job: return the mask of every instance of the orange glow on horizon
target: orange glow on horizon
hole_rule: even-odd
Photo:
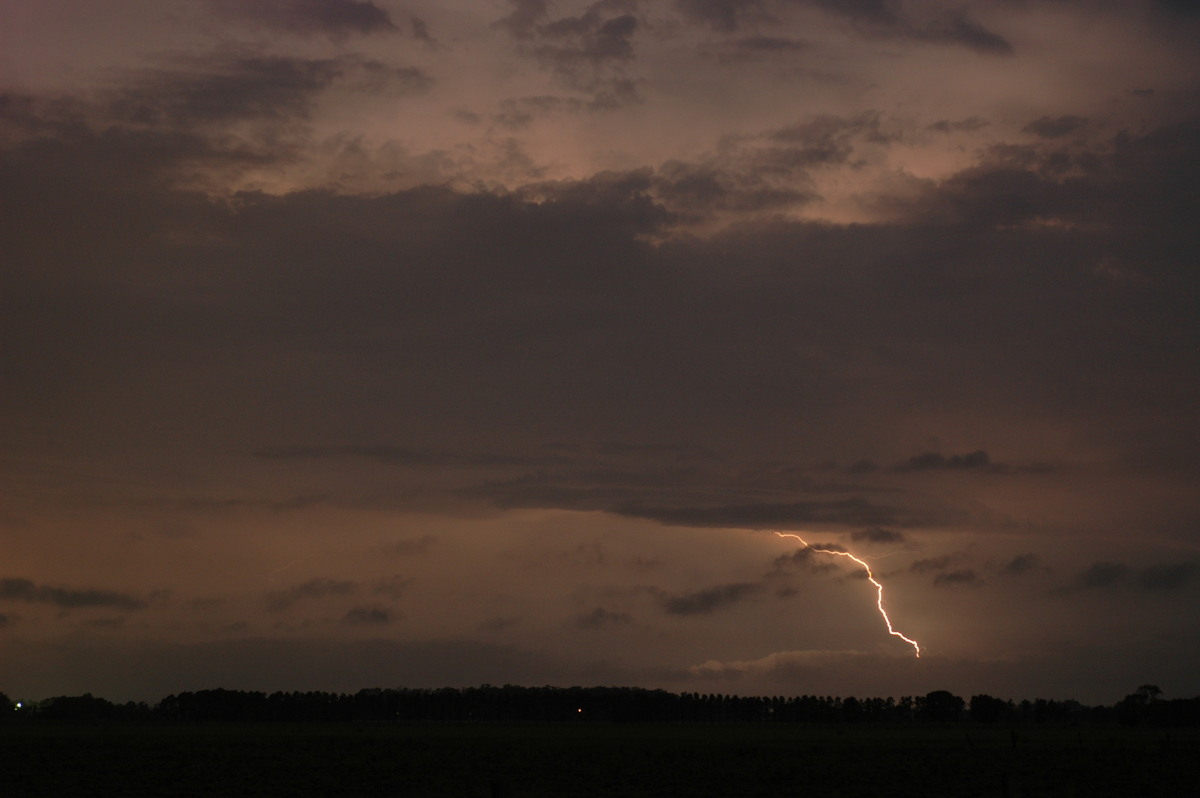
[[[840,551],[813,547],[797,534],[780,532],[776,531],[775,534],[781,537],[789,537],[800,541],[807,548],[817,552],[833,555],[847,557],[860,565],[865,569],[868,579],[875,587],[877,591],[877,609],[884,620],[890,635],[900,638],[913,647],[917,658],[921,657],[921,648],[917,641],[906,636],[895,629],[883,605],[883,585],[876,580],[870,567],[866,562],[847,551]]]

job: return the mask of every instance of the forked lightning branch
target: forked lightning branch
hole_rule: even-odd
[[[870,567],[866,562],[847,551],[816,546],[810,544],[797,534],[791,533],[775,532],[778,536],[786,538],[794,538],[804,545],[804,547],[815,552],[831,555],[845,557],[860,565],[865,569],[868,580],[874,585],[877,591],[877,608],[885,623],[889,634],[899,638],[913,647],[917,659],[921,654],[921,648],[917,641],[906,636],[895,629],[883,605],[883,586],[874,576]]]

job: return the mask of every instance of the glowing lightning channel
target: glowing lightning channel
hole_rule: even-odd
[[[877,591],[877,609],[884,620],[890,635],[900,638],[913,647],[917,658],[921,657],[921,651],[919,643],[896,630],[883,606],[883,585],[876,580],[868,564],[861,559],[848,552],[823,548],[814,547],[798,535],[791,533],[776,532],[777,536],[794,538],[812,551],[833,555],[847,557],[860,565],[865,569],[868,579],[875,587]]]

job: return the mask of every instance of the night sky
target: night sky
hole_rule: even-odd
[[[120,702],[203,688],[348,691],[370,686],[613,685],[764,695],[914,696],[934,690],[1111,703],[1149,682],[1170,698],[1200,694],[1200,19],[1193,3],[1146,0],[582,0],[3,0],[0,24],[0,689],[16,699],[92,693]],[[851,552],[871,564],[895,628],[922,644],[922,657],[887,631],[861,567],[772,532]]]

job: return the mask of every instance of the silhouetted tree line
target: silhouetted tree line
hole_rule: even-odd
[[[1145,685],[1112,706],[1086,706],[1074,701],[1037,700],[1016,702],[977,694],[968,701],[945,690],[898,698],[864,698],[803,695],[792,697],[756,697],[615,687],[547,687],[484,686],[461,689],[372,688],[349,694],[321,692],[264,692],[214,689],[168,695],[153,706],[143,703],[116,704],[90,694],[50,698],[31,704],[17,704],[0,692],[0,716],[6,719],[186,721],[366,722],[399,721],[474,722],[607,722],[867,724],[1007,724],[1200,726],[1200,698],[1164,700],[1157,686]]]

